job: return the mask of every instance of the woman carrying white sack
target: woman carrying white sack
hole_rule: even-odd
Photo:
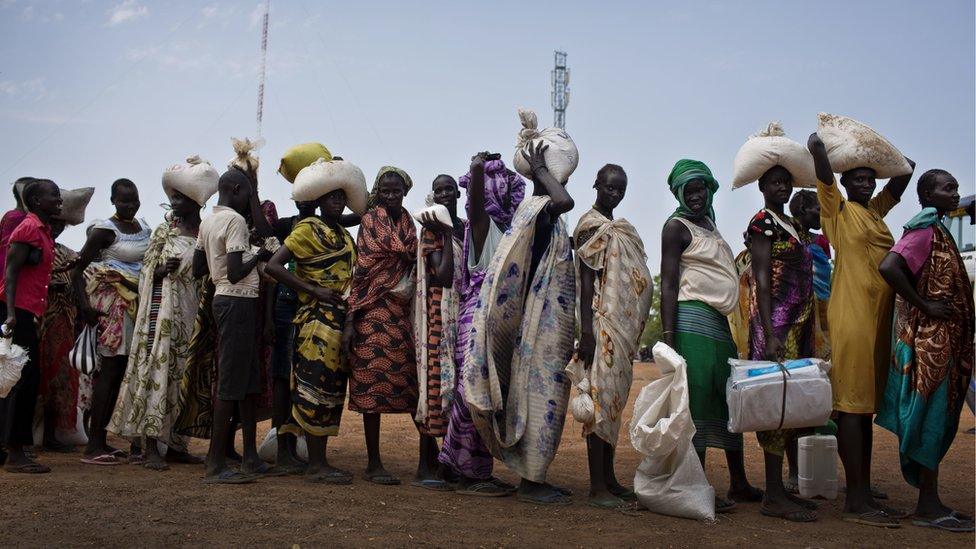
[[[583,435],[586,439],[590,479],[589,505],[612,509],[625,505],[635,494],[620,484],[615,477],[613,462],[623,414],[633,379],[633,361],[650,307],[653,285],[642,240],[633,225],[624,219],[615,219],[613,213],[624,197],[627,187],[627,175],[619,165],[607,164],[599,170],[594,186],[597,192],[595,205],[582,216],[574,232],[579,300],[580,340],[577,356],[566,369],[580,393],[573,401],[572,408],[575,419],[583,424]]]
[[[779,123],[770,123],[766,130],[749,138],[736,155],[734,162],[733,188],[756,181],[764,199],[764,208],[752,217],[746,230],[751,258],[751,272],[748,301],[748,359],[781,362],[788,359],[808,358],[814,355],[815,338],[812,257],[793,220],[785,214],[785,208],[795,187],[814,187],[816,177],[810,152],[800,144],[785,137]],[[765,515],[796,522],[816,521],[816,503],[788,493],[782,479],[783,460],[787,446],[794,444],[803,431],[792,429],[779,429],[755,433],[764,453],[766,487],[760,512]]]
[[[185,162],[167,168],[162,177],[163,188],[170,201],[170,210],[165,219],[152,233],[139,280],[140,299],[128,363],[108,430],[126,438],[145,438],[143,466],[148,469],[160,471],[169,469],[166,460],[183,463],[200,464],[203,460],[187,453],[187,437],[176,434],[172,428],[179,414],[179,388],[184,372],[199,299],[201,280],[192,276],[192,257],[201,219],[200,212],[208,200],[217,190],[219,175],[212,165],[194,155]],[[168,450],[165,460],[160,453],[157,442],[163,442]]]

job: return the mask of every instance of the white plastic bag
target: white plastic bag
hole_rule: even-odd
[[[644,386],[636,400],[630,428],[631,443],[644,457],[635,474],[634,490],[641,503],[653,512],[666,515],[710,521],[715,519],[715,490],[709,484],[692,444],[692,439],[696,431],[690,412],[685,360],[666,344],[659,342],[653,347],[654,361],[664,375]]]
[[[778,122],[771,122],[764,131],[749,137],[739,150],[733,161],[733,174],[732,189],[737,188],[756,181],[767,171],[777,165],[787,169],[793,177],[793,187],[816,187],[816,175],[812,157],[807,147],[786,137],[782,128]]]
[[[818,135],[823,142],[833,171],[837,173],[843,173],[852,169],[864,167],[873,169],[877,179],[886,179],[912,173],[912,169],[902,153],[880,134],[865,124],[844,116],[819,113]]]
[[[277,453],[277,435],[276,428],[271,428],[264,439],[258,447],[258,455],[264,462],[273,463],[276,461]],[[299,436],[296,445],[296,452],[299,458],[306,461],[308,460],[308,451],[305,436]]]
[[[12,338],[8,337],[0,337],[0,398],[5,398],[20,379],[22,370],[29,360],[29,356],[25,349],[12,343]]]
[[[727,401],[729,412],[729,432],[740,433],[795,428],[819,427],[826,424],[832,411],[832,393],[828,374],[830,363],[817,359],[800,359],[784,363],[787,373],[782,372],[776,362],[729,359],[732,371],[727,384]]]
[[[334,190],[341,189],[345,191],[348,208],[354,212],[361,215],[366,212],[367,200],[366,180],[362,170],[350,162],[342,160],[327,161],[321,158],[300,171],[295,178],[292,191],[292,199],[296,201],[314,201]]]
[[[69,353],[69,362],[83,375],[91,375],[97,368],[97,356],[96,352],[97,338],[97,328],[94,326],[86,325],[78,337],[73,347]]]
[[[532,175],[530,165],[523,156],[521,151],[529,152],[528,148],[535,145],[540,140],[550,146],[544,155],[548,171],[560,184],[565,184],[578,165],[579,159],[578,149],[573,141],[565,131],[559,128],[549,128],[539,131],[536,113],[530,110],[519,108],[518,112],[523,127],[519,134],[513,165],[518,173],[527,178],[531,179]]]
[[[171,196],[175,190],[188,197],[203,208],[206,203],[218,190],[219,175],[209,162],[202,160],[199,156],[195,155],[186,159],[186,163],[171,166],[164,171],[162,178],[163,189],[167,196]]]

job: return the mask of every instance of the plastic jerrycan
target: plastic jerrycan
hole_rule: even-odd
[[[838,492],[837,461],[837,441],[834,435],[814,435],[798,438],[798,484],[800,495],[805,498],[810,498],[818,496],[831,500],[836,499]]]

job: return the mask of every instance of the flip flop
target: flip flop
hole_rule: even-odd
[[[305,481],[311,483],[317,483],[333,485],[347,485],[352,483],[352,475],[348,472],[337,470],[333,470],[331,471],[318,473],[310,475],[306,474],[304,478]]]
[[[512,492],[490,480],[475,483],[465,488],[456,490],[457,494],[462,495],[482,497],[504,497],[510,495]]]
[[[118,457],[109,453],[105,453],[92,457],[84,457],[80,459],[81,463],[89,465],[104,466],[116,466],[124,464]]]
[[[854,513],[843,514],[843,520],[849,522],[865,525],[884,528],[900,528],[901,524],[895,519],[891,517],[881,510],[874,510],[858,514]]]
[[[932,528],[957,533],[974,532],[974,525],[972,521],[965,521],[951,514],[935,519],[924,519],[918,518],[912,521],[912,525],[928,528]]]
[[[613,510],[623,508],[629,505],[627,501],[617,496],[614,496],[610,498],[594,499],[589,499],[586,504],[596,508]]]
[[[44,474],[52,472],[50,468],[39,463],[31,461],[20,465],[5,465],[4,470],[9,473],[28,474]]]
[[[307,466],[300,464],[295,464],[293,465],[276,465],[275,467],[282,471],[286,471],[287,475],[296,476],[305,474],[307,470]]]
[[[444,492],[454,491],[454,489],[445,481],[441,479],[418,479],[411,482],[411,486],[418,487],[433,491]]]
[[[817,521],[816,515],[808,510],[799,510],[791,511],[775,510],[764,505],[759,509],[762,515],[785,520],[792,522],[813,522]]]
[[[490,477],[489,482],[502,489],[509,493],[513,493],[517,492],[517,486],[504,481],[497,477]]]
[[[164,462],[159,462],[145,461],[141,464],[143,468],[150,470],[162,472],[163,471],[167,471],[171,468]]]
[[[363,474],[363,479],[375,484],[388,486],[399,485],[401,484],[400,479],[388,473],[372,475],[368,474]]]
[[[544,483],[547,487],[559,494],[567,497],[571,497],[574,495],[572,490],[547,483]]]
[[[257,478],[267,477],[265,478],[286,476],[290,474],[286,469],[275,467],[263,462],[262,462],[258,469],[253,471],[248,471],[241,468],[240,473]]]
[[[217,475],[209,477],[205,477],[203,481],[204,484],[246,484],[253,483],[257,480],[252,476],[228,469],[226,469]]]
[[[626,489],[622,492],[614,495],[617,497],[626,501],[636,501],[637,499],[636,493],[631,489]]]
[[[715,495],[715,512],[719,514],[723,513],[727,513],[733,511],[736,507],[736,502],[732,500],[720,497],[721,496]]]
[[[516,500],[520,502],[546,506],[567,506],[572,504],[572,500],[568,497],[558,492],[552,492],[546,495],[536,496],[529,496],[521,494],[516,494]]]
[[[886,505],[879,504],[879,510],[883,512],[890,517],[899,520],[905,519],[911,516],[912,514],[910,511],[897,509],[890,507]]]

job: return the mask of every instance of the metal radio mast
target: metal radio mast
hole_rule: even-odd
[[[554,51],[555,64],[552,73],[552,104],[554,111],[554,126],[565,130],[565,115],[570,97],[569,82],[570,72],[566,63],[567,53],[560,51]]]

